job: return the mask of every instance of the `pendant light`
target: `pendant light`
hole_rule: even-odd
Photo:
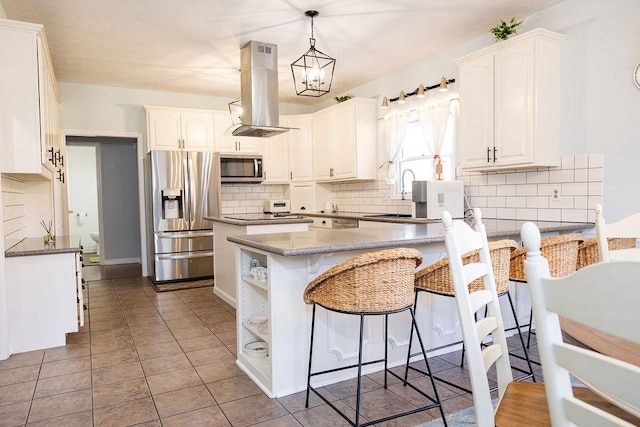
[[[296,95],[318,97],[330,92],[336,60],[316,49],[315,44],[316,40],[313,36],[313,19],[320,13],[314,10],[308,10],[304,14],[311,18],[311,28],[310,49],[291,65]]]

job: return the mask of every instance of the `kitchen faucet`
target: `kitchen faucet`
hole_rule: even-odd
[[[406,195],[405,186],[405,180],[404,180],[406,172],[410,172],[413,177],[413,181],[415,181],[416,177],[414,173],[411,169],[407,168],[402,172],[401,179],[401,199],[405,201],[405,193]]]

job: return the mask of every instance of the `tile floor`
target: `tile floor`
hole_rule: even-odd
[[[235,364],[235,309],[213,295],[211,287],[162,293],[156,293],[148,279],[140,277],[139,265],[120,266],[86,266],[83,271],[86,282],[85,297],[88,307],[85,326],[77,333],[68,335],[67,346],[13,355],[0,363],[0,426],[211,426],[348,426],[346,422],[318,398],[312,395],[310,408],[304,409],[304,392],[278,399],[269,399]],[[362,417],[372,419],[379,418],[383,412],[412,407],[416,397],[394,379],[386,391],[382,386],[382,374],[373,374],[363,379]],[[458,367],[460,352],[430,358],[431,368],[442,377],[469,385],[468,372]],[[355,381],[349,381],[322,388],[323,393],[338,406],[349,411],[355,406]],[[446,413],[472,406],[471,395],[438,383],[438,389]],[[416,426],[440,416],[436,408],[428,411],[379,424],[386,426]],[[427,379],[412,371],[416,384],[428,384]],[[521,361],[512,358],[514,364],[522,365]]]

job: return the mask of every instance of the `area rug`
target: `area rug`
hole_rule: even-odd
[[[214,286],[214,279],[205,279],[203,280],[199,280],[179,282],[175,282],[163,284],[154,284],[152,285],[154,289],[157,293],[172,291],[177,291],[182,290],[191,289]]]
[[[474,408],[470,407],[451,414],[446,415],[447,423],[448,427],[459,427],[476,426]],[[445,426],[441,419],[436,419],[420,425],[420,427],[438,427]]]

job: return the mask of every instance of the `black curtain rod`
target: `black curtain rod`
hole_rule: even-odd
[[[440,83],[431,86],[425,87],[425,92],[429,90],[431,90],[440,87]],[[416,88],[413,92],[405,94],[405,97],[409,97],[417,94],[418,88]],[[400,97],[397,97],[389,99],[389,102],[393,102],[397,101]],[[456,79],[449,79],[448,81],[447,79],[447,84],[454,83]]]

